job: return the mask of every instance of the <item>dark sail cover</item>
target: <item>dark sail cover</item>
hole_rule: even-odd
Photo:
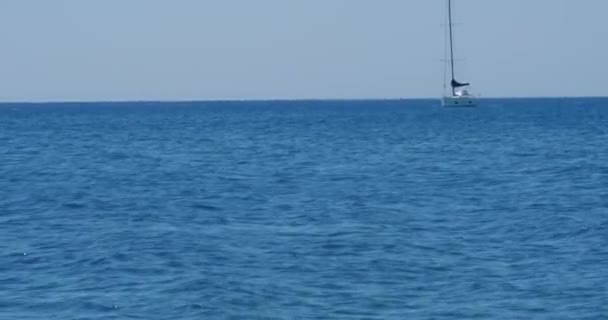
[[[469,83],[463,83],[457,82],[457,81],[453,79],[451,82],[451,86],[454,88],[457,88],[467,86],[471,84]]]

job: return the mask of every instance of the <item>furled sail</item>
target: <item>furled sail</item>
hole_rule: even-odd
[[[468,86],[471,84],[469,83],[461,83],[457,81],[454,78],[451,82],[451,86],[454,88],[458,88]]]

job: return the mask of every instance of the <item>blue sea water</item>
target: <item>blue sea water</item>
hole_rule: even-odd
[[[608,319],[608,99],[592,99],[541,99],[487,100],[477,109],[443,109],[434,101],[337,101],[55,104],[0,104],[0,319],[542,319]]]

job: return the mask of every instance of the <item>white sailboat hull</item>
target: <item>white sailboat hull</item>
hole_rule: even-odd
[[[474,97],[468,96],[444,96],[442,99],[442,106],[447,107],[475,107],[478,105],[478,101],[479,100]]]

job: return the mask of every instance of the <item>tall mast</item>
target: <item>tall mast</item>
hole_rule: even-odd
[[[450,44],[450,64],[451,70],[452,84],[455,80],[454,63],[454,52],[453,45],[452,14],[452,1],[448,0],[448,21]],[[452,86],[452,94],[455,95],[455,89],[453,85]]]

